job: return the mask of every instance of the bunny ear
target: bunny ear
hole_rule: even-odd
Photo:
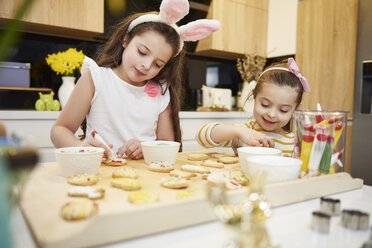
[[[178,32],[180,36],[181,39],[185,41],[196,41],[204,38],[209,35],[213,32],[217,31],[220,27],[220,23],[216,20],[211,20],[204,19],[200,20],[194,21],[180,27]]]
[[[188,0],[163,0],[160,6],[160,11],[159,16],[160,14],[160,19],[170,25],[174,24],[180,20],[189,13],[189,4]]]

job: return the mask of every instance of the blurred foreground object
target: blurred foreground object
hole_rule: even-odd
[[[19,146],[20,142],[16,139],[10,139],[4,136],[5,137],[0,137],[0,223],[1,227],[0,234],[0,247],[5,248],[12,247],[9,223],[10,214],[14,205],[18,203],[21,196],[22,187],[32,169],[38,163],[38,156],[36,148],[32,147],[23,147]]]
[[[207,191],[208,199],[212,204],[214,209],[214,213],[221,222],[224,223],[227,229],[230,233],[231,239],[224,247],[233,248],[266,248],[275,247],[270,244],[270,238],[265,226],[265,221],[271,214],[271,205],[263,194],[263,190],[266,179],[266,174],[262,173],[250,181],[247,198],[237,204],[230,201],[229,197],[226,193],[223,183],[218,183],[214,186],[208,185]]]

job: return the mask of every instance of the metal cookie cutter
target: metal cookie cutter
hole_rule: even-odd
[[[327,214],[332,215],[340,215],[341,211],[341,203],[339,199],[337,199],[321,197],[320,202],[320,211]]]
[[[313,215],[312,222],[312,229],[315,231],[322,233],[329,233],[330,225],[330,221],[331,217],[330,215],[323,212],[317,211],[315,211],[311,214]]]
[[[343,227],[354,230],[367,230],[369,227],[369,214],[358,210],[343,210],[342,213],[342,217],[341,222]]]
[[[360,248],[372,248],[372,229],[371,227],[371,231],[369,240],[363,244],[364,245]]]

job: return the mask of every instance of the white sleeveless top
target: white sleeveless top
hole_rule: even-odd
[[[105,140],[109,144],[113,144],[113,150],[116,152],[118,148],[126,143],[129,139],[133,138],[141,141],[156,140],[156,132],[159,115],[165,110],[169,103],[170,99],[169,91],[168,89],[164,95],[160,94],[155,97],[151,97],[144,91],[146,86],[138,87],[125,82],[116,75],[111,68],[99,67],[90,57],[85,57],[81,72],[85,73],[88,69],[91,73],[95,88],[95,92],[91,102],[91,107],[86,117],[87,124],[86,139],[90,138],[93,130],[97,131]]]

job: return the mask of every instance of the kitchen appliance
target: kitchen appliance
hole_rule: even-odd
[[[6,62],[0,62],[0,86],[9,87],[30,87],[30,72],[31,64],[29,63]]]
[[[203,89],[203,107],[211,107],[226,108],[227,110],[231,110],[232,106],[232,93],[231,89],[215,88],[204,86]]]
[[[371,47],[372,34],[370,31],[372,27],[372,1],[368,0],[360,0],[358,4],[358,31],[356,55],[354,102],[352,126],[352,135],[351,164],[350,168],[352,176],[362,178],[367,185],[372,185],[372,169],[371,165],[372,157],[371,149],[372,131],[372,115],[370,107],[372,94],[371,88],[372,80],[371,82],[372,70],[370,66],[372,62],[372,45]]]

